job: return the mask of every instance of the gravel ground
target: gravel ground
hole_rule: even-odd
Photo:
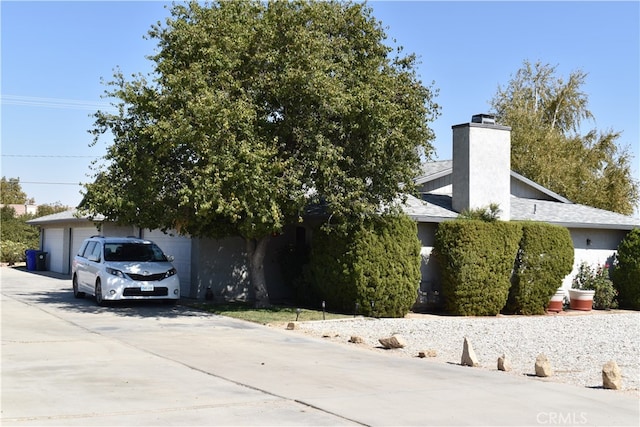
[[[497,358],[505,353],[511,359],[512,371],[508,374],[530,376],[534,375],[535,358],[542,352],[547,356],[555,373],[550,380],[586,387],[602,388],[602,367],[608,361],[615,360],[622,372],[622,392],[640,396],[640,313],[617,310],[610,311],[566,312],[541,316],[463,317],[411,314],[402,319],[377,319],[361,318],[308,322],[297,322],[295,332],[321,337],[348,345],[396,355],[400,357],[417,357],[420,351],[435,350],[437,356],[425,358],[425,361],[460,364],[464,338],[468,338],[474,349],[482,369],[497,370]],[[401,335],[408,344],[402,349],[385,350],[377,340],[395,334]],[[365,341],[361,344],[349,343],[351,336],[359,336]]]

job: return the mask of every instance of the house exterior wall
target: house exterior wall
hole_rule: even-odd
[[[101,224],[101,235],[111,237],[116,237],[139,236],[139,232],[137,228],[133,226],[122,226],[107,222]]]
[[[416,302],[414,309],[429,309],[437,307],[440,303],[440,298],[439,296],[441,288],[440,281],[440,272],[434,256],[432,256],[437,225],[436,223],[417,223],[418,233],[418,238],[421,243],[421,280]]]
[[[577,273],[580,264],[584,261],[594,267],[607,263],[611,266],[617,251],[617,247],[627,234],[627,230],[591,229],[577,228],[569,230],[574,246],[574,259],[573,270],[558,285],[564,289],[570,289],[573,279]],[[416,309],[427,308],[437,306],[440,302],[438,295],[441,290],[441,281],[439,269],[432,254],[437,223],[418,223],[418,236],[421,243],[421,255],[422,259],[421,268],[422,277]]]
[[[575,250],[573,270],[570,274],[566,276],[562,283],[562,289],[569,289],[581,263],[586,262],[593,267],[606,264],[612,265],[614,259],[617,252],[617,248],[629,231],[623,230],[589,229],[580,228],[578,229],[569,229]]]
[[[453,126],[453,170],[452,207],[457,212],[461,212],[467,209],[485,208],[494,203],[498,204],[500,208],[500,219],[509,221],[510,217],[511,178],[510,173],[510,128],[504,126],[472,123]]]
[[[546,200],[553,201],[551,197],[544,193],[526,184],[519,180],[514,177],[510,177],[511,195],[515,197],[530,199],[542,200]]]
[[[432,181],[427,182],[418,187],[418,191],[421,193],[426,193],[448,195],[452,195],[452,181],[451,174],[439,178]]]
[[[212,291],[216,301],[252,301],[255,297],[253,288],[250,283],[246,244],[245,240],[239,237],[228,237],[220,239],[212,239],[206,238],[192,239],[191,260],[191,285],[188,293],[184,297],[203,299],[209,287]],[[282,235],[272,236],[268,245],[264,261],[265,280],[271,301],[287,300],[291,298],[292,292],[284,284],[280,267],[280,257],[284,248],[295,241],[296,232],[295,227],[286,227]]]

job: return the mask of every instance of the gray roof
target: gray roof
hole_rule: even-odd
[[[541,200],[511,196],[510,216],[512,220],[530,220],[546,222],[564,226],[568,228],[593,228],[631,230],[636,227],[640,227],[640,219],[633,217],[574,203],[560,195],[511,170],[511,177],[547,196],[553,200]],[[421,200],[414,197],[410,197],[403,209],[409,216],[420,222],[439,222],[457,217],[458,213],[453,210],[451,194],[445,195],[424,193]],[[453,173],[453,160],[447,160],[423,163],[420,174],[415,180],[416,184],[423,184],[443,177]]]
[[[439,178],[448,174],[452,173],[453,164],[453,160],[442,160],[444,161],[425,162],[421,167],[420,175],[414,180],[416,184],[421,184]]]
[[[96,222],[100,222],[104,220],[104,216],[97,216],[91,220],[89,218],[87,215],[81,215],[76,208],[71,210],[65,211],[40,217],[27,221],[27,224],[34,225],[39,225],[57,223],[67,223],[72,222],[77,223]]]
[[[421,167],[420,175],[413,181],[417,184],[423,184],[453,173],[453,160],[441,160],[443,161],[425,162]],[[571,201],[560,195],[513,171],[510,171],[510,176],[533,188],[542,193],[547,195],[551,198],[564,203],[572,203]]]
[[[568,204],[551,201],[546,201],[511,197],[511,219],[516,220],[529,220],[542,221],[564,226],[568,228],[591,228],[614,229],[630,230],[636,227],[640,227],[640,219],[609,211],[573,203]]]
[[[579,204],[511,197],[511,220],[529,220],[545,222],[563,226],[569,228],[591,228],[629,230],[640,226],[640,219],[616,213]],[[437,223],[448,220],[455,219],[459,214],[452,209],[452,198],[448,195],[422,194],[422,200],[410,195],[402,210],[417,222]]]

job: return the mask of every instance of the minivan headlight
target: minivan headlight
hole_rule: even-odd
[[[121,278],[125,278],[124,274],[122,271],[108,267],[106,267],[106,271],[107,273]]]
[[[177,274],[177,270],[174,268],[172,268],[166,272],[165,277],[166,278],[168,278],[176,274]]]

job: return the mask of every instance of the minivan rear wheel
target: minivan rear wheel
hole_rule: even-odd
[[[84,298],[85,294],[84,292],[80,292],[78,289],[78,284],[77,277],[78,276],[74,275],[72,280],[73,290],[74,297],[80,299],[80,298]]]

